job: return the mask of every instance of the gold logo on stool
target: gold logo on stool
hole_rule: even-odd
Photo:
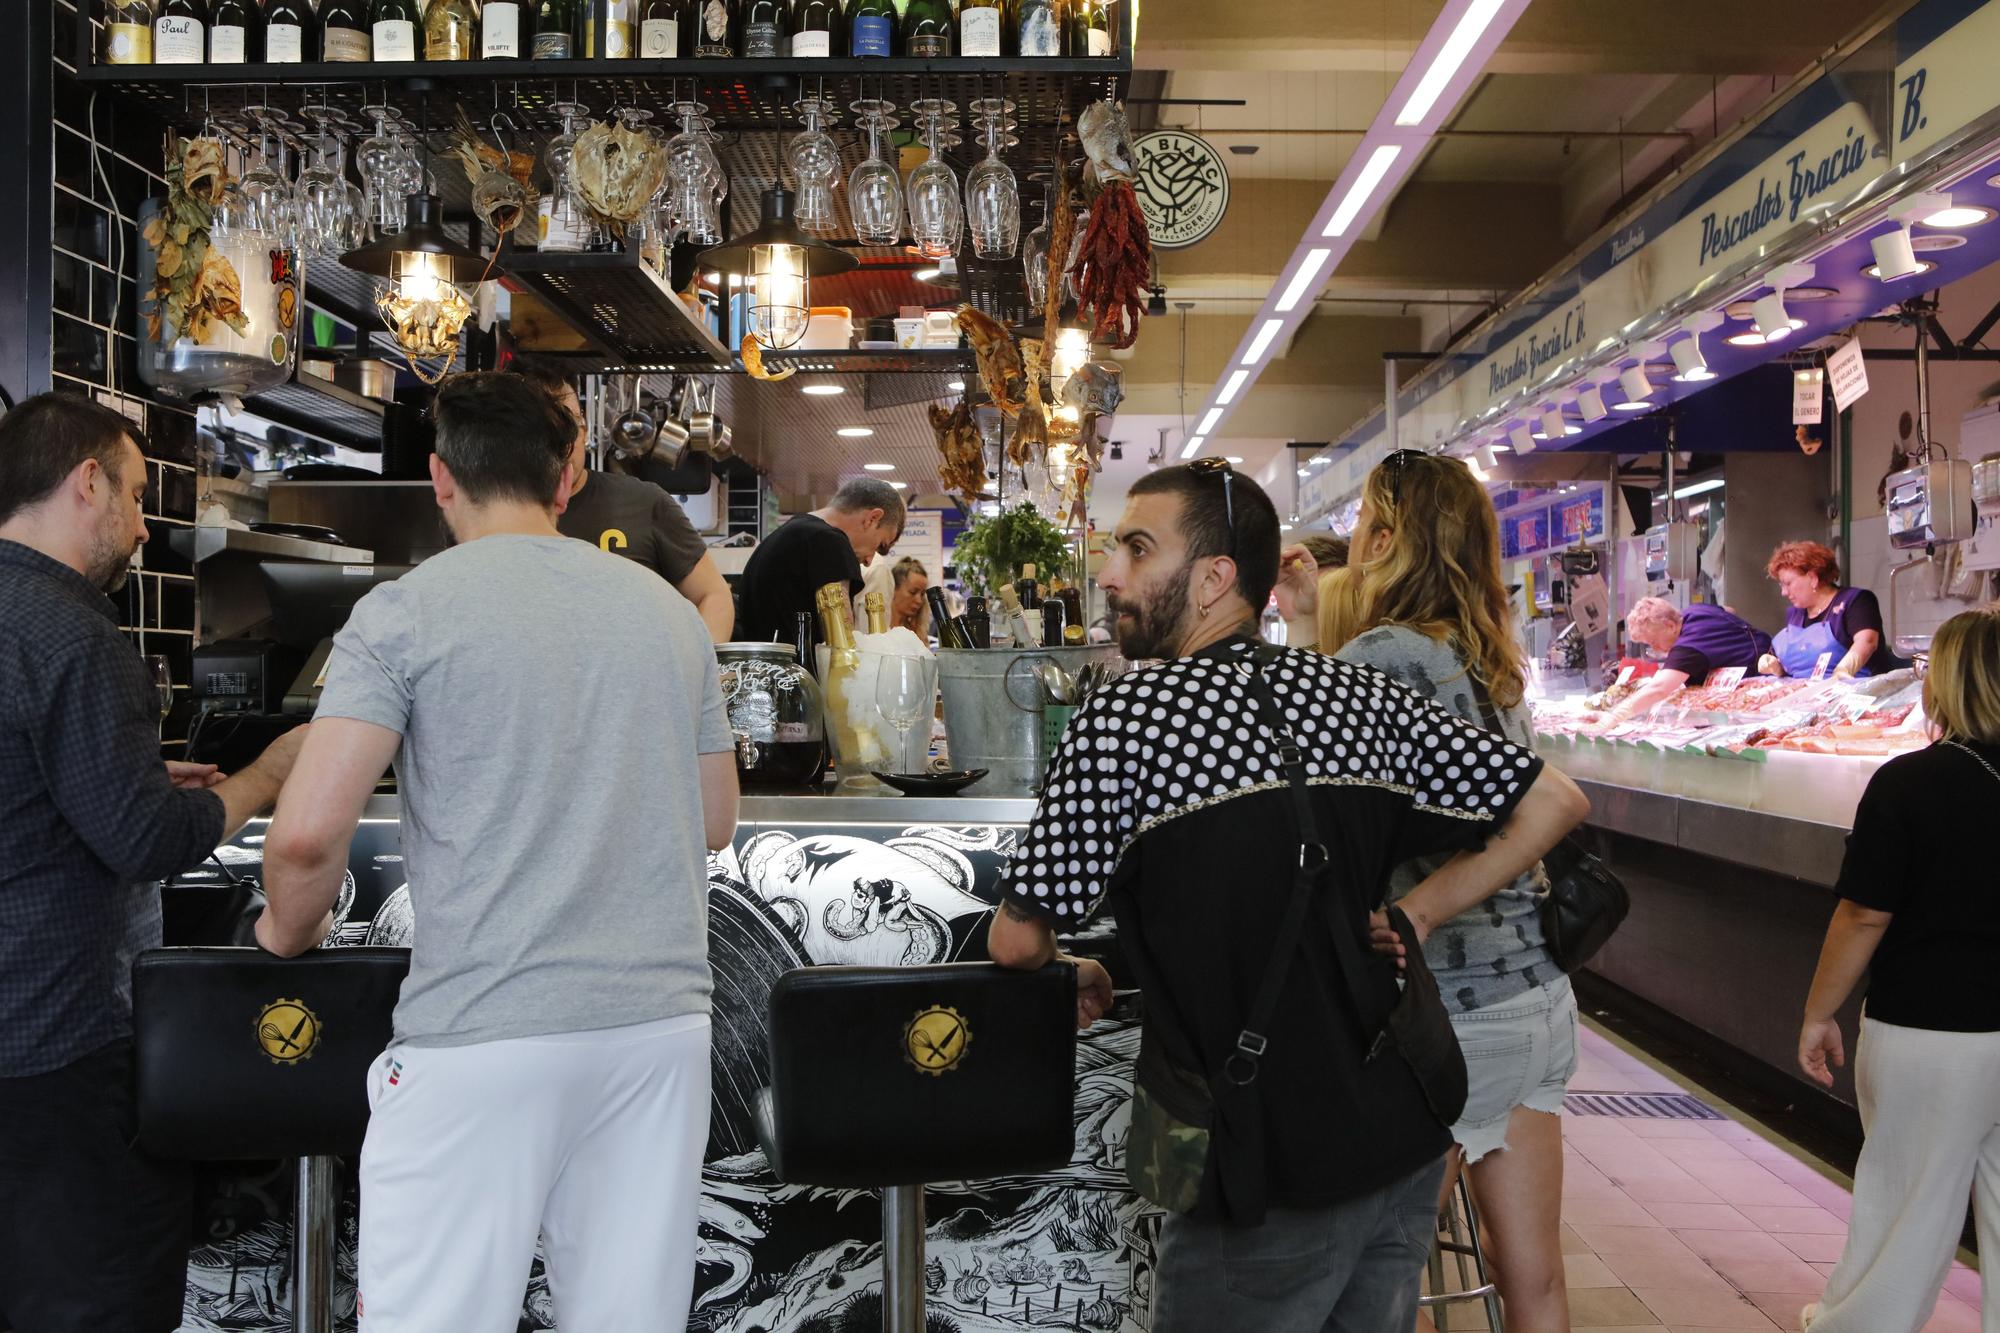
[[[958,1066],[963,1060],[972,1038],[969,1025],[954,1008],[934,1006],[917,1013],[906,1027],[904,1037],[906,1058],[920,1072],[938,1076]]]
[[[274,1063],[285,1064],[295,1063],[310,1057],[322,1035],[318,1017],[299,999],[280,998],[266,1005],[258,1016],[256,1030],[260,1048]]]

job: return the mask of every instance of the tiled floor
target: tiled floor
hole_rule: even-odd
[[[1842,1249],[1851,1202],[1846,1179],[1746,1121],[1643,1120],[1573,1115],[1565,1116],[1564,1245],[1573,1333],[1603,1330],[1796,1330],[1800,1308],[1816,1298]],[[1572,1092],[1692,1092],[1607,1035],[1586,1025],[1579,1068],[1571,1084]],[[1954,1267],[1926,1333],[1979,1333],[1979,1275],[1961,1263]],[[1485,1327],[1474,1307],[1453,1307],[1449,1333]]]

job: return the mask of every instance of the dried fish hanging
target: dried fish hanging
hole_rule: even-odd
[[[498,124],[507,117],[497,112],[491,121],[498,148],[488,146],[480,137],[461,105],[457,110],[451,145],[472,188],[472,203],[475,214],[499,236],[514,230],[524,219],[536,216],[540,194],[533,181],[535,155],[511,152]]]
[[[230,260],[209,245],[213,209],[231,182],[220,139],[204,136],[169,142],[165,175],[169,189],[165,211],[148,222],[144,239],[156,257],[148,299],[152,304],[146,312],[149,339],[170,343],[185,336],[198,345],[209,343],[217,321],[242,334],[250,325],[243,310],[241,280]]]

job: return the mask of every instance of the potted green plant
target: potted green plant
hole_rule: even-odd
[[[1033,563],[1041,580],[1056,575],[1069,576],[1073,567],[1073,556],[1068,536],[1027,501],[966,526],[954,547],[954,562],[960,580],[970,595],[989,596],[1000,583],[1013,581],[1024,564]]]

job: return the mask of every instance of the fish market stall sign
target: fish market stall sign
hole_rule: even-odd
[[[1488,362],[1488,395],[1496,398],[1516,384],[1538,375],[1545,366],[1560,363],[1574,350],[1583,346],[1585,331],[1585,303],[1579,300],[1548,326],[1536,330],[1514,344],[1511,357],[1504,353]]]

